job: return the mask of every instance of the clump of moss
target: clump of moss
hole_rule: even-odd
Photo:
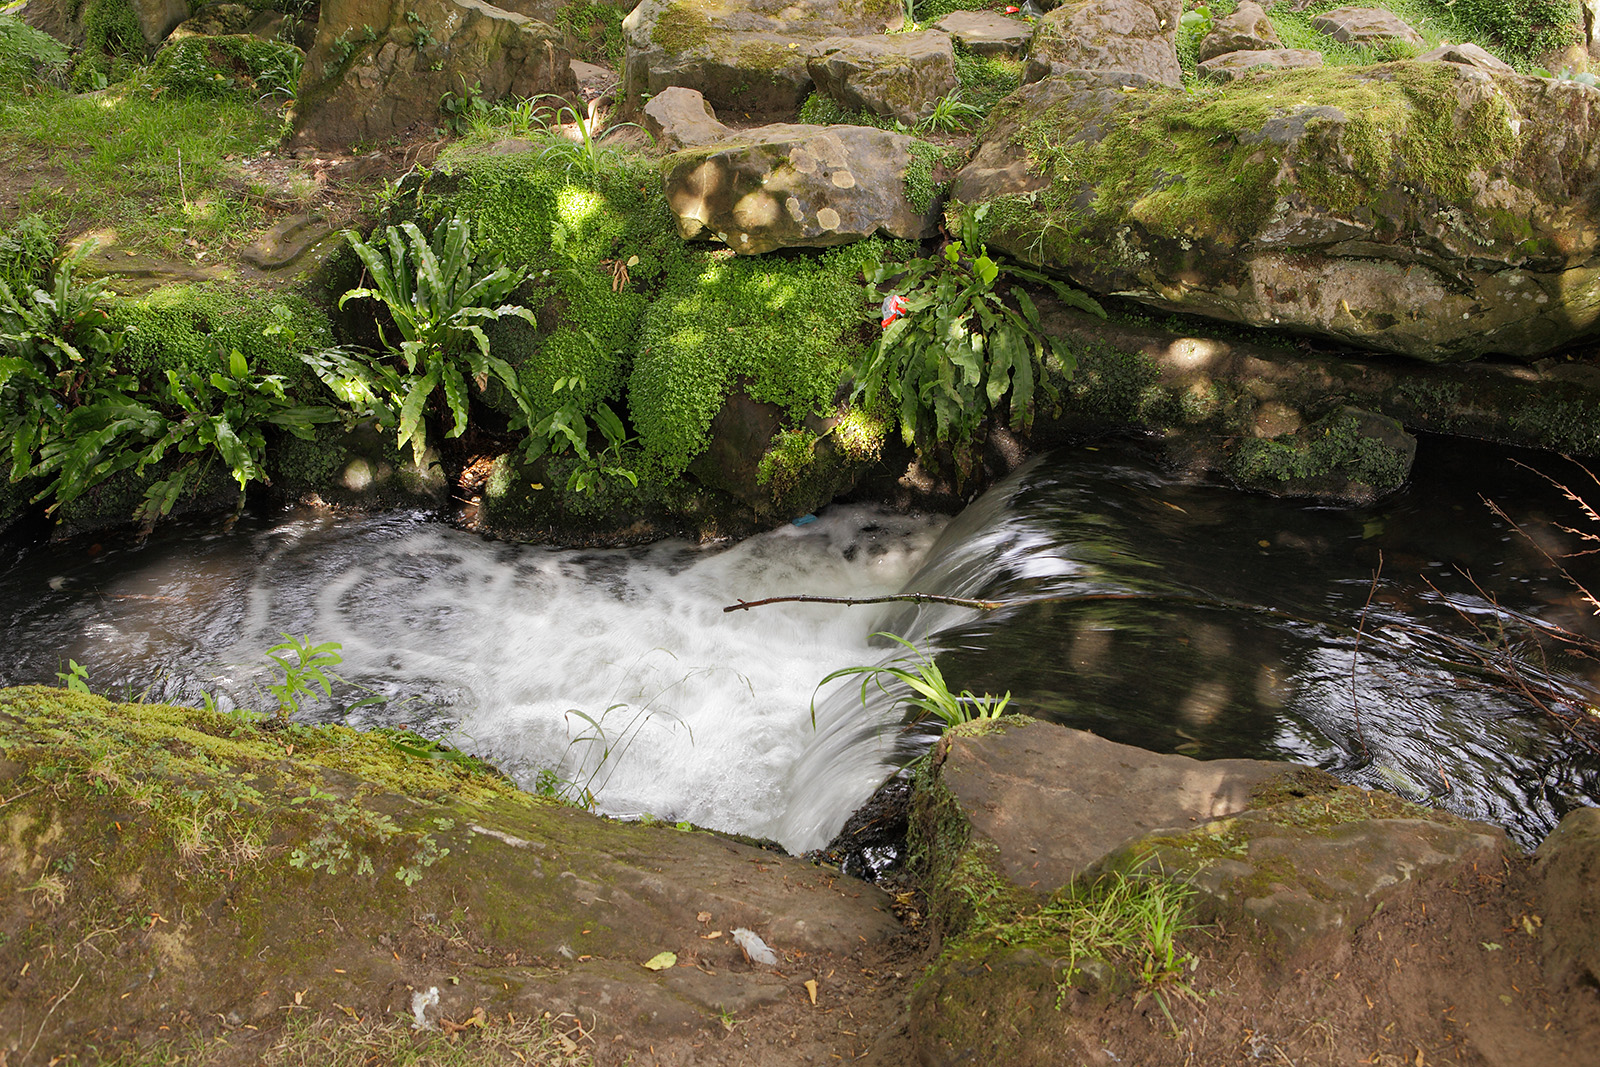
[[[863,343],[863,329],[870,317],[862,271],[879,263],[887,250],[887,243],[871,238],[815,256],[735,258],[731,251],[706,252],[684,257],[670,267],[659,296],[640,321],[637,354],[628,387],[630,411],[648,462],[664,477],[675,477],[706,447],[710,423],[736,382],[756,401],[777,404],[796,425],[808,415],[827,411]]]
[[[325,312],[301,296],[275,293],[269,297],[253,288],[222,285],[184,285],[165,286],[142,297],[118,300],[109,307],[110,328],[127,331],[122,362],[145,383],[164,383],[165,371],[186,365],[197,370],[223,369],[232,350],[239,350],[258,373],[281,375],[293,385],[314,394],[322,391],[315,377],[300,358],[300,353],[333,344],[332,327]]]
[[[681,0],[663,10],[657,17],[651,36],[651,41],[669,52],[684,52],[707,42],[713,30],[711,22],[694,4]]]
[[[956,74],[963,100],[986,113],[1002,98],[1019,88],[1022,82],[1023,64],[1017,60],[1000,56],[982,56],[973,52],[957,41],[954,46]]]
[[[1456,18],[1468,28],[1474,41],[1483,45],[1498,44],[1516,60],[1532,62],[1542,55],[1582,40],[1582,10],[1577,0],[1450,0],[1449,5]]]
[[[815,462],[818,435],[804,428],[797,430],[781,430],[775,434],[769,447],[760,460],[757,469],[757,484],[768,487],[775,498],[783,497],[797,485],[801,477]]]
[[[1345,409],[1328,416],[1299,434],[1273,439],[1250,438],[1240,441],[1229,461],[1229,475],[1248,484],[1314,482],[1331,476],[1342,477],[1380,494],[1400,487],[1409,475],[1413,453],[1405,452],[1368,431],[1368,418],[1353,409]]]
[[[798,118],[799,123],[818,125],[847,125],[873,127],[892,131],[902,129],[903,125],[891,116],[879,115],[865,109],[850,110],[831,97],[818,92],[811,92],[801,105]]]
[[[620,159],[621,166],[589,176],[537,151],[511,155],[447,157],[442,164],[446,179],[432,194],[428,209],[473,217],[478,245],[510,264],[530,266],[534,274],[515,299],[536,311],[538,327],[510,317],[487,327],[493,352],[516,368],[522,385],[537,404],[554,401],[556,383],[575,375],[583,379],[585,408],[619,396],[631,362],[634,335],[652,289],[660,280],[664,261],[683,254],[671,217],[659,192],[659,178],[644,160]]]
[[[947,193],[955,171],[965,162],[966,154],[963,148],[944,148],[916,138],[909,145],[911,158],[904,177],[904,184],[907,198],[920,213],[927,214],[937,198]],[[935,175],[942,172],[945,176],[937,181]]]

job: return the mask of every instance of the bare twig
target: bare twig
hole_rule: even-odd
[[[35,1038],[28,1051],[21,1059],[28,1060],[37,1046],[50,1017],[63,1001],[74,992],[85,976],[81,973],[70,988],[54,1000],[45,1014]]]
[[[1370,759],[1370,754],[1365,741],[1359,701],[1357,672],[1361,640],[1370,607],[1378,586],[1383,566],[1383,557],[1380,549],[1378,556],[1378,565],[1374,571],[1367,599],[1363,607],[1357,626],[1352,653],[1351,680],[1352,708],[1356,725],[1357,737],[1362,749],[1363,758]]]

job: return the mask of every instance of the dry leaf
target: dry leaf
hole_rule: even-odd
[[[709,923],[711,921],[712,915],[709,911],[702,911],[697,914],[697,921],[703,924]]]
[[[817,996],[818,984],[816,980],[812,979],[804,981],[804,986],[809,996],[812,1006],[815,1006],[817,1002]]]
[[[706,935],[702,935],[702,939],[713,940],[723,936],[723,932],[719,930],[720,931],[713,931]]]
[[[663,951],[642,964],[644,967],[653,971],[658,971],[670,968],[677,964],[677,955],[670,951]]]

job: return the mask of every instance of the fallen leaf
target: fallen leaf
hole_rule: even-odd
[[[658,971],[670,968],[677,964],[677,955],[670,951],[662,951],[643,964],[644,968],[654,971]]]
[[[713,915],[708,911],[700,911],[696,917],[697,921],[703,924],[709,923]]]
[[[723,936],[723,932],[719,930],[720,931],[713,931],[706,935],[702,935],[702,939],[710,940],[719,938]]]
[[[815,979],[811,979],[804,982],[804,986],[808,994],[812,1006],[815,1006],[817,1002],[817,994],[818,984]]]

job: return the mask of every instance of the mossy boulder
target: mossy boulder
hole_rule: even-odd
[[[1576,83],[1490,73],[1453,63],[1400,62],[1365,68],[1287,71],[1237,82],[1200,98],[1161,89],[1133,92],[1092,76],[1058,78],[1021,90],[998,108],[974,160],[958,177],[953,196],[965,206],[988,203],[988,241],[1007,253],[1065,274],[1082,286],[1161,308],[1317,335],[1438,363],[1500,352],[1526,357],[1550,351],[1592,331],[1600,317],[1600,229],[1595,220],[1600,184],[1600,92]]]
[[[30,0],[21,8],[20,16],[26,23],[49,34],[70,47],[79,48],[85,45],[123,52],[148,52],[160,44],[181,23],[191,16],[192,8],[189,0]]]
[[[779,124],[750,130],[709,145],[680,151],[665,159],[662,170],[665,193],[684,239],[714,237],[740,255],[756,255],[782,248],[837,246],[875,235],[917,240],[936,233],[936,220],[925,203],[919,207],[909,196],[908,181],[916,162],[913,137],[868,127]]]
[[[216,36],[187,35],[163,46],[152,65],[156,81],[174,94],[220,95],[231,92],[244,95],[253,100],[274,94],[294,94],[302,58],[299,48],[273,40],[263,40],[247,32]]]
[[[1285,497],[1306,497],[1337,503],[1367,505],[1404,485],[1418,449],[1416,439],[1394,418],[1347,406],[1292,432],[1246,438],[1235,442],[1224,467],[1235,481],[1251,489]]]
[[[827,37],[874,35],[901,23],[904,11],[898,0],[823,0],[798,6],[786,0],[644,0],[623,21],[626,46],[622,94],[629,107],[638,107],[644,98],[674,86],[696,89],[717,109],[729,115],[760,120],[793,119],[813,86],[806,61],[813,44]]]
[[[828,38],[816,45],[807,61],[807,69],[818,90],[848,111],[862,110],[912,127],[932,114],[938,100],[958,87],[953,46],[949,35],[934,30],[853,38]]]
[[[394,136],[442,125],[445,114],[441,101],[449,94],[462,101],[477,97],[492,102],[508,96],[531,97],[549,93],[575,96],[576,82],[562,32],[548,24],[473,0],[421,0],[401,5],[390,0],[324,0],[316,39],[306,59],[294,116],[295,144],[342,149],[356,142],[377,143]]]
[[[339,726],[264,729],[240,717],[192,708],[122,704],[57,688],[0,691],[0,791],[7,799],[0,831],[0,964],[11,977],[0,1007],[0,1031],[57,1054],[117,1061],[166,1038],[202,1045],[221,1030],[243,1063],[253,1042],[264,1059],[288,1016],[342,1018],[345,1012],[384,1025],[469,1018],[476,1007],[499,1019],[571,1011],[604,1031],[607,1050],[624,1053],[664,1036],[721,1030],[717,1015],[783,997],[804,997],[799,976],[786,980],[746,963],[731,938],[706,939],[708,930],[753,929],[785,960],[807,956],[806,968],[898,932],[885,895],[869,885],[846,886],[806,863],[703,832],[609,821],[520,791],[491,768],[403,731],[360,733]],[[666,949],[686,963],[657,973],[639,965]],[[70,988],[71,1010],[40,1011]]]

